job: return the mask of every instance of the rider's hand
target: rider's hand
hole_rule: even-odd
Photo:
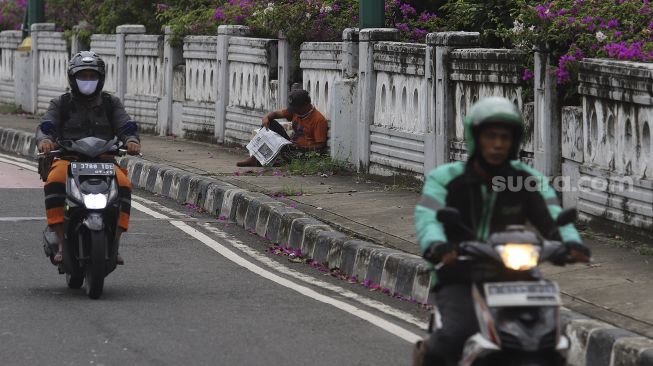
[[[50,140],[48,139],[44,139],[38,144],[38,148],[39,152],[46,154],[50,153],[55,148],[55,144]]]
[[[442,242],[432,242],[422,256],[428,261],[435,264],[440,262],[445,265],[449,265],[454,263],[457,259],[458,254],[455,249],[455,245],[450,243]]]
[[[140,144],[136,142],[132,141],[128,142],[127,143],[127,153],[130,155],[138,155],[140,152]]]

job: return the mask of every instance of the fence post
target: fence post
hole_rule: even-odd
[[[291,51],[289,43],[281,30],[278,35],[279,40],[278,43],[278,82],[277,109],[285,108],[287,102],[290,85],[292,81],[293,65],[293,61],[291,55]]]
[[[357,126],[357,161],[358,169],[362,171],[367,171],[369,166],[370,156],[370,126],[373,122],[374,116],[376,85],[376,74],[374,70],[374,43],[381,41],[392,41],[397,40],[399,32],[397,29],[389,28],[368,28],[360,31],[359,36],[359,58],[358,77],[359,83],[358,94],[359,116]]]
[[[171,134],[176,130],[173,125],[176,121],[173,118],[173,106],[174,70],[175,66],[183,61],[183,54],[179,48],[171,45],[170,41],[173,33],[170,27],[166,26],[164,30],[164,57],[163,66],[164,80],[163,95],[159,105],[158,122],[157,128],[160,136],[164,136]]]
[[[142,25],[121,25],[116,27],[116,94],[123,102],[127,89],[127,73],[128,75],[126,52],[126,36],[129,34],[145,34],[145,27]]]
[[[559,175],[561,170],[561,108],[558,98],[555,76],[551,62],[551,57],[549,53],[541,52],[535,52],[534,59],[534,90],[535,88],[534,101],[535,114],[534,123],[534,136],[535,140],[534,149],[534,167],[546,176],[550,177]]]
[[[342,79],[356,78],[358,72],[359,54],[359,30],[356,28],[347,28],[343,31],[342,56],[342,61],[341,65],[342,71]]]
[[[453,49],[465,47],[469,48],[479,46],[479,32],[442,32],[427,34],[427,43],[430,47],[434,47],[433,62],[434,81],[433,85],[435,98],[435,103],[431,112],[434,117],[435,127],[434,140],[425,145],[425,173],[429,172],[426,168],[432,168],[449,162],[450,136],[455,133],[454,107],[453,92],[450,84],[448,62],[449,54]],[[427,161],[433,157],[435,161]],[[433,138],[433,134],[428,137]]]
[[[36,114],[38,110],[38,86],[40,81],[39,42],[39,32],[55,32],[55,23],[36,23],[31,25],[32,55],[32,60],[31,99],[30,113]]]
[[[216,107],[216,117],[214,129],[214,135],[218,143],[223,143],[224,139],[226,120],[226,113],[229,102],[229,82],[230,78],[229,71],[229,62],[228,58],[229,50],[229,39],[234,36],[246,36],[249,32],[249,27],[245,26],[231,25],[220,25],[218,28],[217,53],[217,75],[218,85]]]

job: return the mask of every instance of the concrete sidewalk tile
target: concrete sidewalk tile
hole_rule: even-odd
[[[611,366],[631,366],[638,365],[641,354],[648,349],[653,349],[653,340],[645,337],[638,336],[636,337],[629,337],[619,338],[614,344],[611,357]]]
[[[571,345],[568,354],[568,364],[574,366],[586,366],[586,352],[590,336],[593,331],[604,329],[615,329],[614,327],[606,323],[591,319],[570,319],[564,326],[564,332],[569,338]]]
[[[611,329],[599,329],[592,331],[589,337],[586,349],[586,364],[594,366],[610,366],[611,357],[615,343],[618,339],[626,337],[630,338],[638,336],[631,332],[621,329],[613,328]]]
[[[342,248],[340,261],[341,263],[339,267],[342,273],[352,276],[354,271],[357,259],[359,252],[364,248],[371,244],[368,242],[356,239],[352,239],[345,242]]]
[[[380,280],[379,285],[383,288],[393,289],[396,287],[397,277],[396,275],[398,270],[399,264],[401,261],[407,254],[395,251],[396,252],[392,254],[386,259]]]
[[[373,285],[374,284],[380,285],[385,266],[388,260],[392,255],[397,253],[396,250],[385,248],[372,251],[367,272],[365,279],[370,281]]]
[[[636,366],[649,366],[653,365],[653,348],[642,351],[640,354]]]
[[[305,228],[311,225],[322,225],[324,224],[312,217],[308,217],[304,216],[304,217],[295,218],[291,223],[290,230],[287,242],[289,247],[293,248],[302,249],[302,245],[304,241],[305,235]]]
[[[268,225],[268,221],[273,208],[282,206],[283,204],[277,201],[273,201],[271,202],[265,202],[260,205],[259,208],[256,224],[256,233],[262,237],[266,237],[266,233]]]
[[[251,193],[247,194],[249,201],[247,205],[244,224],[244,228],[248,231],[256,231],[258,223],[260,208],[263,204],[271,202],[277,202],[269,196],[259,193]],[[251,195],[259,195],[257,197]]]
[[[341,232],[335,231],[322,231],[317,234],[314,246],[312,258],[316,261],[321,264],[325,264],[331,269],[330,255],[332,247],[336,245],[335,242],[340,242],[340,248],[346,239],[347,241],[347,236]]]
[[[396,277],[395,284],[391,289],[405,297],[411,297],[413,292],[413,287],[419,266],[423,264],[424,260],[416,256],[408,254],[403,254],[400,259],[394,275]]]
[[[355,263],[354,268],[351,275],[356,277],[360,282],[367,278],[371,260],[374,253],[382,250],[387,248],[368,242],[366,246],[365,244],[358,252]]]
[[[308,225],[304,227],[303,238],[301,245],[301,250],[303,255],[309,258],[314,259],[314,255],[317,239],[318,241],[319,234],[325,231],[332,231],[333,229],[329,226],[325,224],[320,222],[320,224]]]
[[[246,191],[236,187],[230,184],[229,187],[223,191],[222,198],[222,205],[219,216],[223,216],[230,220],[235,220],[235,205],[233,205],[234,199],[237,193]]]

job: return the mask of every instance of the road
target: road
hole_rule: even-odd
[[[42,185],[30,163],[0,154],[0,246],[3,250],[0,260],[0,362],[4,365],[375,365],[409,365],[413,341],[425,333],[420,327],[428,314],[417,307],[333,278],[303,264],[292,263],[284,258],[265,254],[268,243],[234,225],[196,212],[160,197],[136,190],[130,230],[125,235],[120,249],[127,263],[106,278],[104,294],[99,301],[86,298],[83,290],[70,290],[43,253],[41,237],[45,223]]]

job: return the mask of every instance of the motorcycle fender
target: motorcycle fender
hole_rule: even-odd
[[[485,338],[481,333],[478,333],[468,339],[465,344],[462,358],[459,364],[461,366],[472,366],[477,359],[481,359],[485,357],[489,354],[500,351],[500,349],[497,345],[490,341]]]
[[[92,231],[100,231],[104,229],[104,222],[102,215],[99,213],[89,213],[87,217],[83,220],[82,224]]]

